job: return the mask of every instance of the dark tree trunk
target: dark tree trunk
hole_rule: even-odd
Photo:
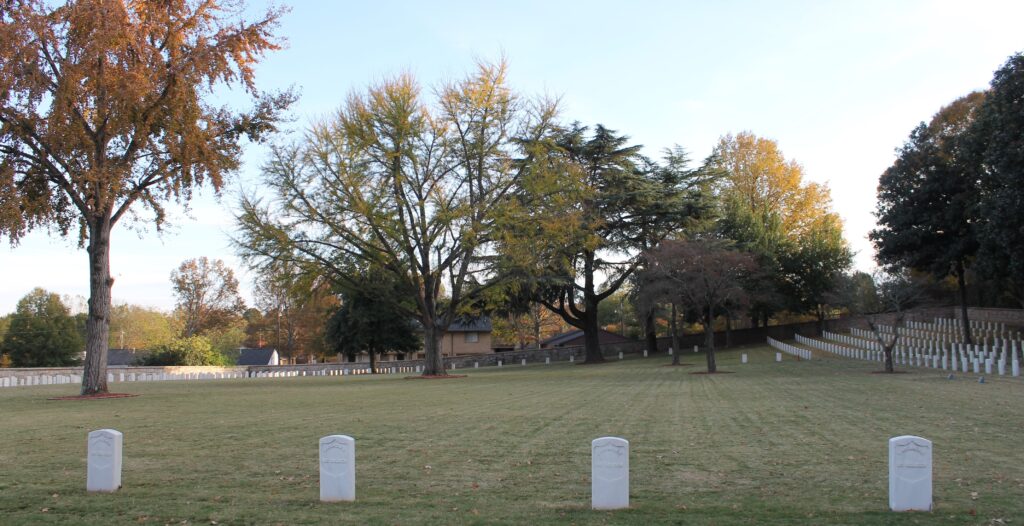
[[[965,343],[969,344],[973,344],[972,334],[969,323],[966,293],[965,271],[964,266],[962,261],[958,260],[956,264],[956,270],[961,319],[963,335]]]
[[[585,339],[585,363],[589,364],[605,362],[600,346],[598,315],[598,296],[595,289],[594,274],[595,253],[587,252],[585,259],[585,269],[583,299],[584,299],[583,328]]]
[[[882,334],[873,321],[869,319],[868,324],[875,336],[882,349],[883,355],[884,371],[887,373],[894,373],[893,352],[899,340],[899,333],[900,327],[903,321],[903,315],[901,312],[897,317],[893,325],[894,334],[890,342],[886,342]]]
[[[704,315],[705,343],[705,351],[707,363],[707,373],[716,373],[717,367],[715,357],[713,320],[713,312],[712,307],[708,306]]]
[[[822,335],[825,330],[825,314],[823,306],[819,303],[816,308],[817,320],[817,324],[818,336]]]
[[[110,213],[101,218],[91,219],[89,226],[89,240],[87,250],[89,259],[90,295],[88,302],[88,315],[86,323],[86,355],[84,363],[81,394],[86,395],[108,392],[107,379],[107,359],[109,340],[109,330],[111,303],[111,290],[114,281],[110,274],[110,240],[111,226]]]
[[[531,305],[531,317],[533,324],[533,337],[534,339],[533,348],[540,349],[541,333],[541,314],[540,307],[536,305]]]
[[[758,311],[751,311],[750,316],[750,320],[751,328],[755,329],[759,328],[759,321],[760,317]]]
[[[732,345],[732,324],[731,313],[727,312],[726,315],[726,319],[725,348],[729,349]]]
[[[373,349],[369,349],[368,351],[370,363],[371,374],[378,374],[377,366],[377,362],[376,353]]]
[[[671,306],[671,319],[670,324],[672,348],[673,349],[672,360],[672,365],[680,365],[680,354],[681,356],[679,337],[677,329],[677,319],[676,304],[673,302]]]
[[[646,348],[651,355],[657,352],[657,339],[655,313],[655,309],[652,307],[647,313],[645,320],[645,326]]]
[[[585,356],[584,363],[601,363],[605,362],[600,346],[600,329],[597,314],[597,302],[592,303],[588,300],[584,314],[584,318]]]
[[[762,318],[763,322],[762,326],[766,329],[769,325],[769,313],[765,310],[762,314]]]
[[[428,322],[424,319],[424,345],[425,355],[423,376],[442,376],[446,374],[444,359],[441,348],[440,332],[432,320]]]

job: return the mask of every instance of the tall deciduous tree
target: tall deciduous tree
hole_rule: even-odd
[[[114,225],[144,209],[151,211],[157,229],[165,219],[164,202],[189,200],[193,188],[207,183],[219,190],[226,175],[238,167],[242,137],[257,139],[271,130],[280,113],[294,99],[291,94],[260,96],[254,84],[254,66],[264,53],[280,47],[271,34],[282,11],[272,10],[253,23],[237,19],[241,6],[234,2],[183,0],[169,1],[77,0],[57,5],[39,0],[4,1],[0,14],[0,175],[0,232],[16,242],[31,229],[48,226],[65,235],[74,232],[88,251],[90,291],[83,394],[105,392],[111,295],[110,236]],[[214,107],[205,100],[219,85],[239,83],[259,101],[249,113]]]
[[[529,105],[514,95],[506,83],[506,64],[480,64],[475,74],[437,89],[436,105],[425,104],[416,81],[409,74],[387,80],[351,97],[332,120],[316,124],[298,145],[277,147],[263,171],[277,198],[268,205],[252,198],[242,201],[239,248],[249,257],[294,261],[307,268],[317,268],[343,291],[366,290],[361,270],[378,267],[406,285],[415,300],[413,307],[401,306],[408,315],[419,319],[424,329],[425,360],[424,375],[446,374],[439,341],[444,331],[488,285],[491,268],[485,257],[503,202],[518,183],[522,169],[516,159],[522,156],[519,140],[531,142],[546,134],[555,111],[552,105]]]
[[[1024,185],[1024,54],[1018,53],[1010,57],[995,74],[968,138],[976,164],[980,181],[982,221],[979,236],[984,257],[979,258],[982,269],[989,275],[999,278],[1008,285],[1007,289],[1020,305],[1024,306]]]
[[[110,346],[129,349],[151,349],[159,345],[167,343],[174,339],[180,333],[172,317],[160,311],[132,304],[119,304],[113,306],[111,312]]]
[[[264,332],[263,337],[283,355],[291,359],[299,355],[319,355],[328,350],[322,343],[327,320],[338,308],[338,299],[332,291],[330,282],[321,279],[313,273],[306,272],[291,262],[269,262],[256,268],[257,277],[254,289],[255,303],[262,311],[262,320],[249,318],[250,327]],[[258,326],[252,327],[253,321]]]
[[[15,313],[10,317],[10,325],[0,344],[0,353],[8,354],[15,367],[57,367],[77,364],[84,345],[76,322],[57,294],[48,292],[37,287],[18,302]]]
[[[182,318],[183,324],[181,336],[187,338],[209,330],[227,326],[240,317],[246,307],[238,291],[239,284],[232,271],[221,259],[211,260],[205,257],[185,261],[171,273],[171,281],[177,300],[177,310]]]
[[[599,345],[598,305],[617,291],[643,262],[640,253],[705,212],[703,192],[710,174],[702,168],[690,169],[681,149],[668,150],[660,166],[641,157],[639,145],[627,145],[628,139],[600,125],[590,135],[586,126],[576,123],[562,131],[552,140],[538,141],[528,146],[533,155],[516,206],[509,207],[501,250],[507,265],[517,269],[516,273],[541,303],[584,332],[586,364],[604,362]]]
[[[820,312],[821,291],[828,288],[836,274],[849,266],[851,253],[842,235],[842,220],[830,209],[831,201],[829,189],[821,184],[804,182],[802,166],[794,160],[787,160],[775,141],[757,136],[749,131],[721,137],[712,157],[716,168],[726,174],[719,188],[720,219],[719,228],[721,236],[737,241],[741,247],[755,255],[759,264],[761,276],[748,290],[751,297],[751,317],[756,326],[759,318],[765,323],[774,312],[788,308],[804,311]]]
[[[908,141],[898,152],[897,161],[880,177],[876,215],[879,226],[869,234],[877,252],[876,258],[880,264],[926,271],[940,278],[951,275],[957,279],[964,340],[971,343],[971,332],[967,317],[966,276],[968,268],[978,249],[976,226],[980,220],[977,173],[972,156],[964,147],[964,139],[985,97],[983,92],[974,92],[957,100],[940,110],[927,125],[923,123],[913,130]]]
[[[699,311],[705,334],[705,347],[708,373],[717,372],[715,353],[713,324],[719,308],[729,303],[742,305],[747,297],[742,283],[744,278],[756,269],[756,262],[750,254],[731,248],[726,241],[699,239],[695,240],[666,240],[654,249],[644,253],[647,264],[644,274],[638,281],[643,284],[644,294],[655,300],[668,301],[676,305],[685,305]]]

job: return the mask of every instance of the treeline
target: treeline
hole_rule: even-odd
[[[747,132],[723,136],[711,156],[695,165],[681,146],[666,148],[658,158],[649,157],[625,135],[601,125],[588,126],[562,119],[556,101],[519,95],[507,85],[505,63],[480,63],[476,71],[463,79],[433,88],[429,97],[409,74],[391,78],[351,95],[334,117],[314,123],[302,139],[274,146],[263,171],[270,197],[246,197],[240,202],[238,250],[254,268],[286,264],[330,284],[337,294],[369,294],[406,319],[416,319],[423,333],[428,375],[445,372],[437,340],[453,321],[487,315],[500,322],[499,332],[522,346],[535,345],[551,320],[541,315],[540,306],[585,333],[587,361],[602,361],[597,341],[602,303],[627,291],[647,338],[653,341],[667,304],[688,320],[710,328],[717,319],[745,319],[758,326],[779,315],[812,315],[824,320],[839,302],[832,297],[849,268],[851,255],[826,187],[805,181],[801,164],[784,156],[774,141]],[[713,291],[693,288],[715,271],[724,283]],[[654,270],[670,264],[674,269],[655,276]],[[743,261],[727,270],[722,262]]]
[[[211,260],[206,257],[184,261],[171,275],[170,283],[175,293],[177,307],[171,312],[133,304],[113,304],[110,315],[109,348],[136,351],[140,365],[229,365],[236,362],[240,347],[273,347],[287,360],[307,360],[325,355],[327,347],[324,337],[327,320],[337,309],[337,299],[315,284],[294,280],[295,276],[281,271],[258,276],[254,289],[255,306],[247,306],[240,296],[234,272],[220,260]],[[52,367],[78,365],[84,349],[86,313],[72,311],[73,298],[64,298],[37,287],[20,300],[14,313],[0,317],[0,366],[29,367]]]
[[[1024,54],[1012,55],[993,77],[989,89],[968,94],[940,109],[929,122],[918,125],[897,153],[897,160],[880,178],[876,215],[879,226],[869,235],[877,251],[876,260],[894,274],[921,281],[933,289],[945,286],[956,289],[962,317],[966,321],[968,304],[1024,307],[1024,182]],[[964,337],[971,342],[970,326],[964,322]]]

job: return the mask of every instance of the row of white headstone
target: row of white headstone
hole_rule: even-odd
[[[953,326],[933,324],[921,322],[907,322],[898,329],[902,338],[920,340],[924,343],[932,342],[937,344],[964,343],[963,334],[958,325]],[[999,347],[1008,347],[1010,341],[1022,341],[1019,331],[1009,331],[1004,329],[990,328],[986,325],[982,325],[972,331],[972,338],[981,345],[991,345]],[[889,335],[895,334],[897,327],[877,323],[876,327],[881,333]],[[873,339],[872,331],[863,329],[853,328],[850,333],[861,337]]]
[[[996,373],[1001,376],[1010,375],[1016,377],[1022,375],[1016,345],[1013,341],[1009,352],[1001,352],[994,350],[972,348],[961,344],[954,344],[949,348],[942,346],[918,347],[898,347],[892,352],[895,365],[940,369],[990,375]],[[874,361],[881,361],[885,359],[882,352],[874,350],[874,346],[866,345],[861,338],[824,331],[822,335],[826,339],[843,343],[839,344],[800,337],[805,344],[849,358]],[[876,345],[878,342],[866,342]]]
[[[248,378],[278,378],[334,376],[369,375],[374,371],[368,367],[358,368],[295,370],[261,370],[250,373],[241,371],[179,373],[154,373],[128,372],[108,373],[108,383],[126,382],[233,379]],[[31,375],[29,376],[18,376],[0,377],[0,387],[9,387],[60,384],[81,384],[81,375]],[[419,373],[423,371],[423,365],[415,366],[380,366],[376,368],[377,374],[390,374]],[[458,362],[453,362],[449,365],[453,370],[458,369]],[[497,360],[496,367],[504,366],[504,360]],[[568,358],[569,363],[575,361],[574,355],[570,354]],[[624,359],[624,352],[618,352],[618,359]],[[551,357],[545,357],[545,364],[551,364]],[[520,361],[522,366],[527,365],[527,358]],[[474,362],[474,368],[480,368],[480,362]],[[648,352],[644,349],[643,356],[648,358]],[[694,352],[698,352],[698,348],[694,345]],[[673,354],[670,347],[667,354]]]
[[[996,356],[1016,351],[1020,344],[1019,340],[996,338],[990,343],[987,339],[981,343],[973,344],[965,344],[946,338],[924,337],[916,336],[901,329],[897,347],[901,349],[932,350],[950,348],[961,353],[970,353],[990,355]],[[858,346],[866,345],[876,350],[881,350],[875,336],[871,331],[855,328],[850,328],[850,339]],[[888,336],[892,336],[893,332],[882,332]],[[857,338],[864,342],[856,342]]]
[[[809,350],[800,348],[774,339],[768,336],[767,342],[770,346],[778,350],[805,360],[812,360],[813,354]],[[781,361],[781,356],[777,356],[777,361]]]
[[[894,511],[929,511],[932,507],[932,442],[917,436],[906,435],[889,439],[889,506]],[[591,441],[591,477],[592,509],[604,510],[629,508],[629,441],[619,437],[601,437]],[[355,439],[350,436],[337,434],[323,437],[319,441],[320,500],[324,502],[350,502],[355,500]],[[100,429],[88,434],[86,491],[95,492],[113,492],[122,487],[123,433],[112,429]]]

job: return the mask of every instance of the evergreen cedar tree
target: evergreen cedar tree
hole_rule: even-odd
[[[584,331],[585,363],[604,362],[599,345],[598,307],[600,303],[616,292],[643,263],[642,252],[706,214],[710,174],[704,167],[689,169],[682,149],[667,150],[661,164],[640,157],[640,145],[627,145],[628,139],[598,124],[591,135],[587,127],[575,123],[532,147],[537,156],[526,174],[519,198],[520,206],[510,208],[500,249],[504,263],[533,299],[559,315],[568,323]],[[597,280],[600,275],[608,276],[602,287]]]
[[[144,209],[152,214],[147,222],[159,230],[165,218],[164,203],[189,201],[194,187],[208,185],[219,191],[226,176],[239,167],[241,139],[261,140],[295,98],[292,93],[260,94],[255,86],[254,67],[262,55],[281,46],[272,34],[283,11],[271,10],[252,23],[232,16],[242,11],[241,3],[187,0],[169,2],[105,0],[80,0],[57,4],[40,0],[5,1],[0,12],[0,229],[14,244],[29,231],[43,226],[77,238],[88,251],[90,284],[82,394],[106,393],[106,363],[111,305],[110,241],[112,228],[124,219],[136,219]],[[240,84],[256,102],[247,113],[213,106],[206,100],[217,87]]]

